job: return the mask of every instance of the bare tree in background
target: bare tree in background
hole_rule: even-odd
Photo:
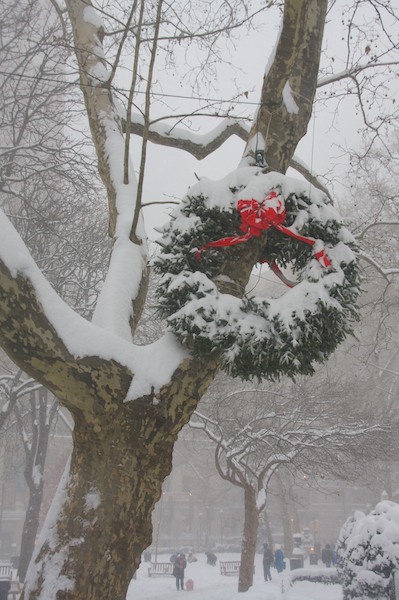
[[[30,392],[27,403],[19,401],[16,405],[14,411],[18,431],[23,444],[25,456],[25,465],[24,474],[29,492],[29,497],[22,534],[20,558],[18,568],[18,575],[21,581],[24,581],[28,565],[32,555],[39,526],[39,520],[44,488],[44,472],[50,435],[59,406],[55,398],[49,399],[49,392],[42,386],[39,390]]]
[[[49,442],[60,407],[58,401],[41,385],[31,378],[24,377],[21,371],[11,375],[1,375],[0,380],[0,429],[3,436],[7,437],[11,431],[16,432],[25,457],[24,476],[28,489],[29,495],[22,532],[18,570],[18,576],[21,582],[25,580],[26,571],[33,552],[39,528],[45,480],[44,476]]]
[[[260,388],[242,389],[209,401],[210,417],[196,410],[189,426],[201,430],[215,443],[215,465],[221,477],[242,489],[244,493],[244,521],[238,591],[245,592],[253,585],[253,570],[260,513],[267,507],[268,488],[273,475],[283,467],[309,475],[322,474],[329,477],[351,480],[373,461],[377,455],[384,457],[393,449],[391,422],[392,415],[369,415],[341,388],[323,386],[322,392],[313,381],[313,386],[280,386],[280,392]]]
[[[364,269],[365,283],[369,292],[370,317],[376,321],[377,314],[379,320],[373,342],[370,346],[370,353],[376,357],[377,352],[387,348],[390,353],[397,351],[399,341],[396,333],[399,263],[398,259],[399,239],[399,197],[395,183],[399,170],[398,152],[399,144],[399,137],[393,134],[384,144],[368,152],[362,147],[358,153],[353,153],[351,159],[351,172],[348,177],[348,193],[351,197],[354,208],[348,208],[348,217],[360,248]],[[383,352],[381,356],[383,362],[388,360],[390,355]]]

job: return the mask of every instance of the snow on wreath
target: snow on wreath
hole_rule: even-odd
[[[350,322],[359,317],[356,304],[360,285],[354,239],[343,225],[339,215],[322,192],[314,189],[309,194],[309,184],[275,173],[263,174],[261,169],[241,168],[219,181],[201,180],[191,188],[162,231],[162,237],[158,242],[163,249],[153,263],[156,272],[162,275],[158,289],[159,309],[171,328],[182,341],[188,342],[194,353],[219,352],[223,369],[231,375],[247,379],[255,377],[274,380],[284,375],[313,374],[315,362],[324,362],[351,330]],[[279,299],[265,299],[246,295],[242,298],[220,292],[215,282],[223,273],[223,267],[236,247],[251,243],[251,238],[260,236],[267,229],[265,245],[257,261],[268,262],[276,271],[289,265],[297,280]]]

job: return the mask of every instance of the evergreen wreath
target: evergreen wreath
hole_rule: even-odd
[[[221,353],[221,366],[229,374],[246,380],[252,378],[276,380],[285,375],[310,374],[314,372],[314,363],[325,361],[347,334],[352,332],[351,323],[358,315],[356,301],[360,291],[355,242],[325,194],[315,189],[309,194],[306,183],[275,173],[263,174],[260,168],[239,168],[221,181],[200,180],[188,193],[163,229],[159,243],[162,249],[154,262],[154,270],[162,275],[157,292],[160,313],[180,340],[188,343],[195,355],[216,351]],[[239,235],[241,223],[236,203],[243,198],[260,200],[272,191],[285,201],[285,226],[293,234],[287,235],[272,226],[268,229],[267,240],[262,256],[282,267],[290,266],[299,282],[278,299],[267,299],[245,295],[242,299],[219,291],[215,282],[222,272],[225,261],[232,258],[232,248],[209,248],[209,242]],[[315,247],[325,249],[328,266],[324,266],[316,259],[313,247],[290,235],[307,236],[316,240]]]

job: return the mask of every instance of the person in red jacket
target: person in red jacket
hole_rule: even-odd
[[[180,553],[177,558],[174,564],[173,574],[176,579],[176,586],[177,590],[184,590],[184,572],[187,564],[184,553]],[[179,587],[180,584],[180,589]]]

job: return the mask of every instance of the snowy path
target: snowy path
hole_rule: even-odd
[[[286,584],[287,574],[279,574],[272,568],[273,581],[267,583],[263,581],[262,555],[257,555],[253,587],[245,594],[238,594],[237,589],[238,578],[233,576],[229,577],[221,576],[218,564],[214,567],[207,565],[205,556],[199,553],[198,562],[188,564],[185,574],[185,581],[191,578],[194,582],[194,590],[190,592],[176,590],[174,577],[148,577],[148,563],[143,562],[137,574],[137,579],[132,581],[126,600],[170,600],[179,598],[182,593],[184,598],[187,593],[190,600],[322,600],[342,600],[342,591],[340,586],[316,584],[308,582],[299,582],[290,587]],[[235,554],[218,555],[223,560],[239,560],[239,555]],[[170,556],[158,556],[158,562],[168,562]]]

